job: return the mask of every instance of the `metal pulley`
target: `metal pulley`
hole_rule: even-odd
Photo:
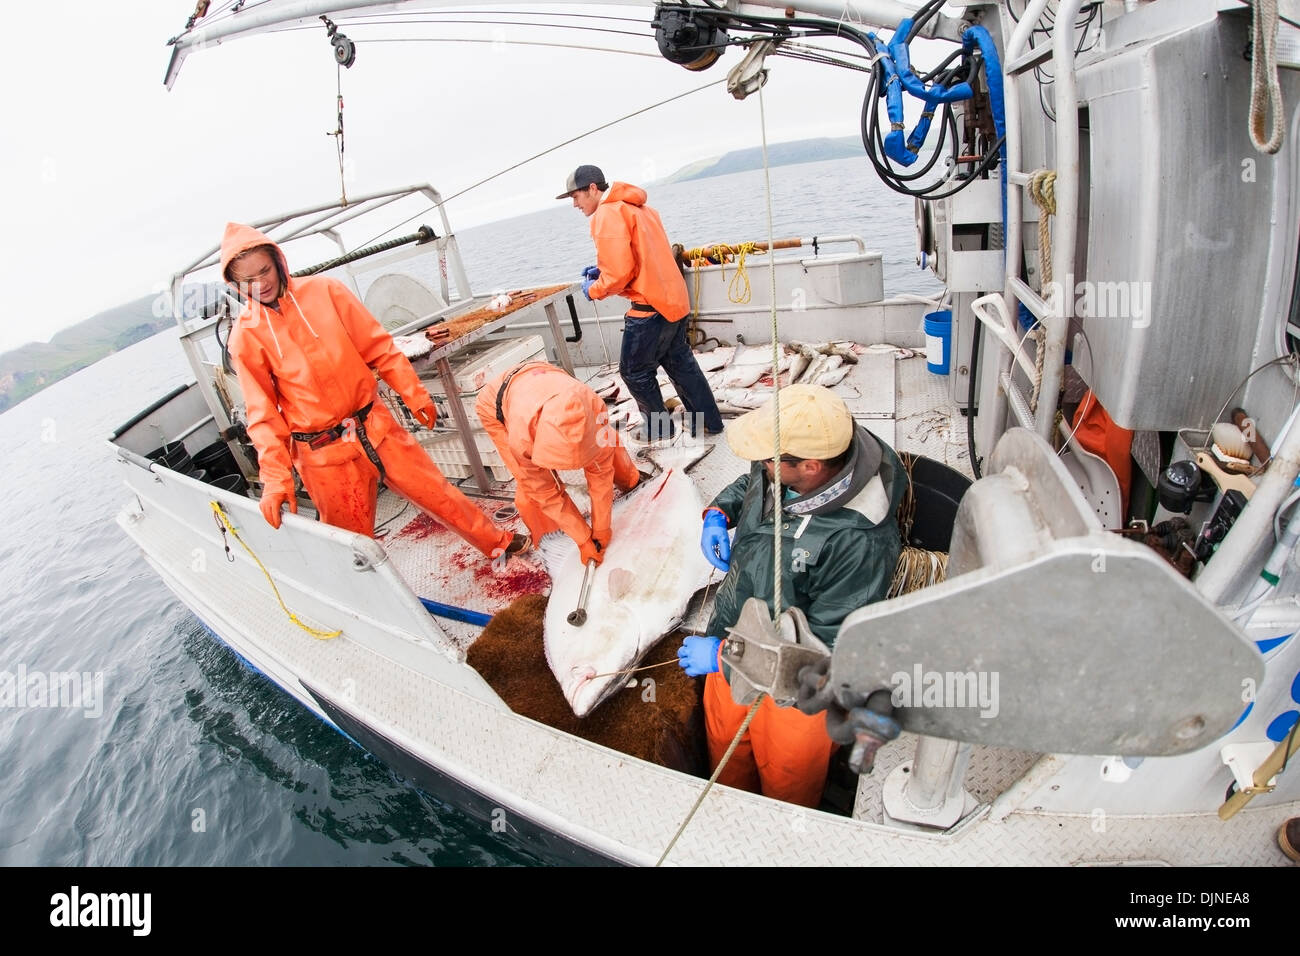
[[[800,670],[830,658],[830,650],[809,628],[806,617],[799,608],[791,608],[783,611],[775,625],[770,619],[766,602],[752,596],[744,604],[735,626],[728,629],[728,638],[723,644],[722,659],[732,669],[729,681],[735,701],[748,706],[760,692],[766,692],[778,706],[790,706],[799,698]]]
[[[744,58],[729,72],[727,80],[727,90],[737,99],[743,99],[755,92],[765,84],[768,74],[764,66],[766,56],[775,49],[779,41],[764,38],[751,44]]]
[[[337,64],[345,68],[349,68],[355,63],[356,51],[355,43],[343,33],[339,31],[337,27],[328,17],[321,15],[320,19],[324,22],[327,29],[327,35],[333,47],[334,57]]]

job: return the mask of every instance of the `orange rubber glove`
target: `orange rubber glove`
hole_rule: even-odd
[[[434,403],[431,402],[413,411],[414,417],[425,427],[429,429],[433,429],[436,422],[436,411]]]
[[[281,507],[287,504],[291,513],[296,514],[297,510],[296,496],[283,492],[264,492],[260,502],[261,511],[265,519],[273,528],[278,529],[281,525]]]
[[[598,566],[604,561],[604,549],[600,542],[593,537],[588,539],[586,542],[579,544],[579,551],[582,563],[584,568],[589,561],[594,561]]]

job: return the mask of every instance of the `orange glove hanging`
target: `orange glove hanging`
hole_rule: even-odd
[[[604,558],[604,550],[600,542],[594,538],[589,538],[586,542],[579,544],[579,551],[581,559],[584,566],[590,561],[594,561],[598,565],[602,563]]]
[[[434,404],[431,402],[413,411],[415,418],[425,427],[429,429],[433,429],[436,422],[436,410]]]
[[[273,528],[278,529],[281,524],[281,508],[287,504],[291,513],[297,514],[297,507],[296,496],[283,492],[264,492],[260,502],[261,511],[265,519]]]

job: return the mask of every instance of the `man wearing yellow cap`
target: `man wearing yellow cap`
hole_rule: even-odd
[[[843,620],[853,610],[886,597],[902,547],[895,512],[906,487],[906,475],[894,451],[855,422],[843,400],[822,386],[792,385],[779,390],[780,448],[774,444],[774,402],[735,420],[724,433],[734,454],[753,462],[750,470],[720,492],[706,511],[701,546],[707,559],[727,574],[720,587],[707,633],[718,636],[734,625],[747,598],[760,597],[772,610],[774,522],[781,522],[782,608],[799,607],[814,632],[829,648]],[[793,707],[779,708],[766,697],[718,782],[812,808],[819,804],[833,745],[826,732],[824,713],[809,717]],[[733,701],[727,673],[719,670],[720,637],[688,637],[678,655],[688,676],[707,674],[704,702],[711,765],[716,767],[749,710]],[[782,505],[774,509],[774,460],[779,458]],[[735,529],[734,543],[729,542],[728,528]]]
[[[588,387],[557,367],[541,361],[518,364],[482,387],[476,402],[476,413],[516,481],[515,505],[535,541],[548,532],[562,530],[578,544],[582,562],[601,562],[611,539],[613,488],[628,491],[637,485],[640,475],[615,431],[606,424],[608,414],[603,401]],[[590,526],[554,474],[556,470],[584,470],[591,499],[591,522]]]

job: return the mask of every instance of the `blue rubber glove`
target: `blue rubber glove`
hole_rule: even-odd
[[[685,671],[687,676],[696,677],[719,671],[718,652],[721,642],[721,638],[710,636],[692,636],[686,638],[677,653],[679,664]]]
[[[588,278],[595,279],[601,275],[599,267],[595,265],[592,265],[585,268],[582,273],[583,278]]]
[[[727,517],[721,510],[714,508],[707,511],[704,518],[701,540],[701,549],[707,560],[717,569],[724,572],[729,571],[730,541],[727,531]]]
[[[582,291],[587,300],[591,301],[590,287],[597,281],[597,278],[593,276],[589,276],[584,279],[582,285]]]

